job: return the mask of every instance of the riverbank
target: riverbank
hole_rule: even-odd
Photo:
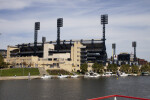
[[[17,77],[13,76],[2,76],[4,77],[0,77],[0,80],[22,80],[35,79],[39,79],[43,76],[29,76],[31,77],[27,76],[15,76]],[[51,77],[51,79],[58,79],[58,75],[50,75]],[[78,78],[84,77],[84,75],[79,75]],[[69,76],[68,78],[70,78]]]
[[[27,76],[15,76],[17,77],[13,76],[3,76],[5,77],[0,77],[0,80],[22,80],[35,79],[40,79],[42,77],[40,76],[29,76],[31,77]]]

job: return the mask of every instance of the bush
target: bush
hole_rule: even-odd
[[[88,66],[87,63],[82,64],[80,67],[82,75],[83,74],[85,74],[88,70],[87,71]]]
[[[150,72],[150,65],[146,64],[144,65],[142,65],[141,70],[141,72]]]
[[[120,69],[120,71],[124,72],[129,73],[130,69],[130,65],[126,64],[127,65],[122,65]]]
[[[103,73],[104,68],[102,64],[94,63],[92,66],[92,67],[94,71],[94,72]]]
[[[118,68],[116,64],[110,64],[107,66],[107,70],[112,72],[115,73],[117,72]]]
[[[66,75],[71,75],[73,74],[69,72],[62,69],[58,70],[47,70],[47,72],[51,75],[61,75],[59,74]]]
[[[0,68],[8,68],[8,64],[5,62],[4,63],[4,59],[0,53]]]

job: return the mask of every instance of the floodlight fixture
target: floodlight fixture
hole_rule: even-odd
[[[40,30],[40,22],[35,22],[35,30]]]
[[[46,41],[46,37],[42,37],[42,42],[45,43]]]
[[[112,45],[112,49],[115,49],[116,48],[116,44],[114,42]]]
[[[57,21],[57,27],[63,27],[63,18],[58,18]]]
[[[101,15],[101,24],[108,24],[108,14],[103,14],[105,15]]]
[[[136,47],[136,41],[133,41],[132,43],[132,47]]]

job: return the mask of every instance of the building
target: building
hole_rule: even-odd
[[[144,65],[149,63],[144,59],[142,59],[138,58],[137,61],[138,59],[138,64],[140,65]]]
[[[103,41],[99,39],[93,39],[91,40],[66,40],[60,41],[59,53],[57,50],[57,41],[43,42],[41,42],[37,43],[36,54],[35,56],[34,53],[34,43],[20,44],[19,44],[15,46],[8,46],[7,51],[7,58],[4,60],[9,63],[13,66],[18,67],[43,67],[47,69],[63,69],[69,71],[75,71],[80,70],[80,68],[81,64],[86,63],[90,64],[88,69],[91,70],[91,64],[96,62],[100,63],[104,63],[104,57],[106,57],[106,52],[103,52]]]
[[[63,27],[63,18],[58,18],[57,21],[57,41],[54,41],[46,42],[46,38],[44,37],[42,37],[42,42],[37,42],[38,29],[39,31],[40,29],[40,22],[35,22],[34,37],[34,43],[20,44],[19,44],[15,46],[8,46],[7,51],[7,58],[4,60],[9,63],[13,66],[24,67],[24,66],[35,67],[43,67],[47,69],[64,69],[70,71],[75,71],[80,70],[80,68],[81,64],[86,63],[88,63],[89,68],[87,69],[91,70],[90,66],[92,66],[92,64],[96,62],[99,63],[106,64],[107,56],[105,42],[106,38],[105,37],[105,24],[108,24],[108,16],[106,13],[105,15],[101,15],[101,23],[103,26],[103,37],[102,39],[82,40],[84,39],[78,40],[61,40],[60,37],[60,28]]]

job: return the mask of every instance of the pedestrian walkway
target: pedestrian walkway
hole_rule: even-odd
[[[46,68],[40,67],[38,68],[41,76],[45,75],[49,75],[47,71],[44,69]]]

